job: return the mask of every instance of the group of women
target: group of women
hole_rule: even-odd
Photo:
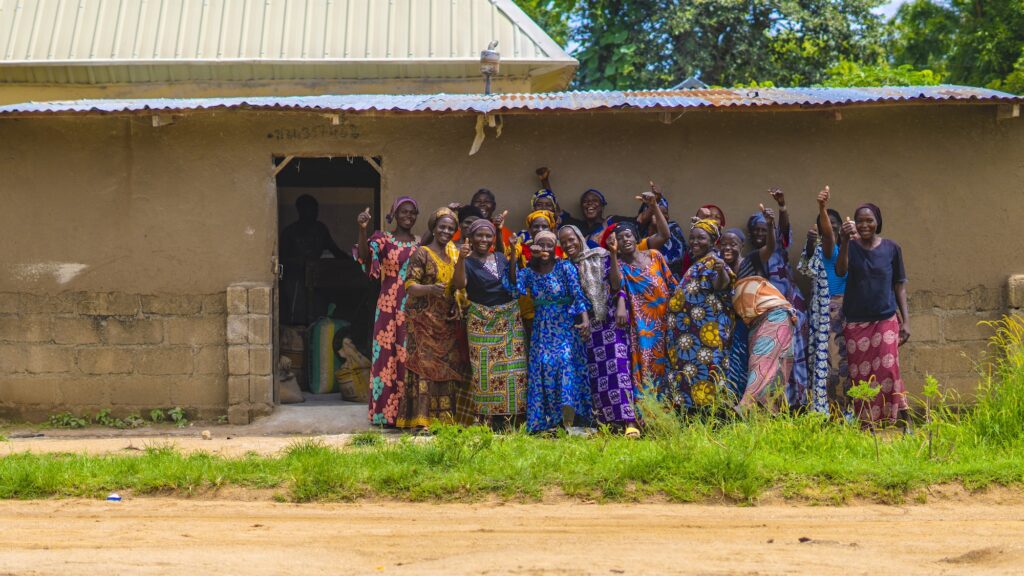
[[[438,422],[500,426],[523,421],[530,432],[607,425],[637,437],[643,428],[643,397],[685,411],[778,409],[849,410],[864,423],[905,420],[906,403],[897,347],[909,339],[905,273],[899,245],[881,237],[882,219],[880,208],[866,203],[845,220],[828,206],[829,187],[818,193],[819,216],[801,253],[799,271],[809,276],[812,291],[808,306],[795,280],[789,256],[792,235],[784,193],[770,190],[776,208],[759,207],[744,229],[726,228],[724,211],[713,205],[702,206],[687,228],[669,219],[668,204],[654,185],[636,199],[641,203],[637,217],[604,216],[605,196],[593,188],[582,193],[578,221],[560,207],[543,170],[537,172],[545,186],[534,195],[524,231],[510,232],[491,192],[481,188],[467,206],[451,205],[432,212],[424,238],[412,234],[420,209],[413,197],[396,198],[386,218],[395,228],[367,235],[371,217],[368,210],[359,215],[358,254],[367,272],[381,283],[372,349],[370,420],[374,425],[423,430]],[[874,400],[846,403],[844,389],[862,380],[880,388]]]

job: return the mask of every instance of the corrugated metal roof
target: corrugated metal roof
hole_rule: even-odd
[[[235,109],[277,111],[311,111],[329,113],[454,113],[471,114],[486,113],[607,111],[636,109],[665,110],[699,108],[826,108],[863,105],[886,105],[959,103],[1018,104],[1024,102],[1024,97],[982,88],[943,85],[922,87],[737,89],[564,92],[524,94],[340,95],[322,96],[180,99],[86,100],[0,105],[0,116],[43,114],[122,113],[181,113],[190,111]]]
[[[217,80],[410,77],[409,64],[437,63],[431,68],[417,72],[434,77],[479,76],[478,54],[493,40],[498,40],[504,63],[525,63],[547,72],[552,65],[575,69],[576,63],[510,0],[0,0],[0,81],[31,83],[74,83],[165,82],[187,80]]]

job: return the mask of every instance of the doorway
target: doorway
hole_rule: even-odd
[[[279,360],[284,364],[277,367],[275,400],[280,403],[306,402],[302,405],[358,401],[368,390],[368,360],[371,356],[371,335],[379,285],[369,279],[358,262],[355,248],[358,238],[357,215],[368,207],[374,215],[380,214],[381,194],[381,159],[357,157],[301,157],[279,156],[274,158],[277,190],[278,232],[277,348]],[[296,400],[294,387],[286,380],[293,375],[302,398]],[[367,232],[372,235],[375,222]]]

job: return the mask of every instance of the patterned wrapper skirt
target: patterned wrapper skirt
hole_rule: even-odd
[[[790,312],[784,308],[777,308],[763,314],[750,329],[748,371],[747,382],[740,403],[740,407],[747,407],[756,403],[773,410],[777,407],[773,400],[776,396],[783,397],[778,391],[783,390],[789,382],[794,359],[793,351],[794,335],[796,329]]]
[[[447,319],[449,305],[447,301],[430,297],[426,308],[408,309],[406,315],[409,325],[407,340],[408,352],[406,382],[398,407],[397,428],[425,428],[437,423],[450,423],[469,425],[475,422],[476,411],[468,382],[468,362],[456,336],[463,326],[462,322]]]
[[[590,339],[587,345],[587,367],[594,412],[599,422],[607,424],[628,424],[636,421],[630,360],[631,354],[628,336],[628,329],[620,329],[613,320],[595,322],[592,327]]]
[[[492,307],[470,303],[467,317],[467,331],[472,372],[471,389],[479,415],[484,417],[517,415],[525,413],[527,384],[527,366],[525,341],[518,300]]]
[[[844,331],[848,355],[849,372],[851,381],[856,384],[871,381],[880,388],[880,392],[871,402],[854,401],[855,413],[862,423],[887,421],[894,422],[898,419],[899,412],[908,408],[905,386],[900,374],[899,361],[899,323],[895,314],[887,320],[871,322],[847,322]]]

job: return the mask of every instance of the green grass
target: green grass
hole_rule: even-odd
[[[138,455],[17,454],[0,459],[0,498],[101,497],[112,491],[140,494],[192,495],[228,487],[272,490],[275,499],[290,501],[350,501],[369,497],[419,501],[449,501],[491,498],[531,501],[552,493],[601,501],[639,501],[655,499],[685,502],[719,498],[751,504],[767,493],[825,503],[841,503],[855,497],[896,503],[934,484],[959,483],[972,490],[994,485],[1014,486],[1024,484],[1024,320],[1010,318],[998,324],[994,344],[1003,352],[981,375],[976,406],[954,412],[942,391],[927,398],[929,416],[919,423],[913,434],[883,433],[878,441],[855,426],[829,421],[815,414],[756,415],[746,420],[731,418],[691,418],[683,421],[649,406],[644,409],[648,420],[647,437],[638,441],[605,432],[591,438],[529,436],[521,432],[498,435],[485,428],[443,427],[427,442],[403,436],[389,443],[380,433],[360,433],[342,450],[314,441],[298,442],[277,457],[226,458],[204,454],[182,454],[169,447],[150,449]]]

